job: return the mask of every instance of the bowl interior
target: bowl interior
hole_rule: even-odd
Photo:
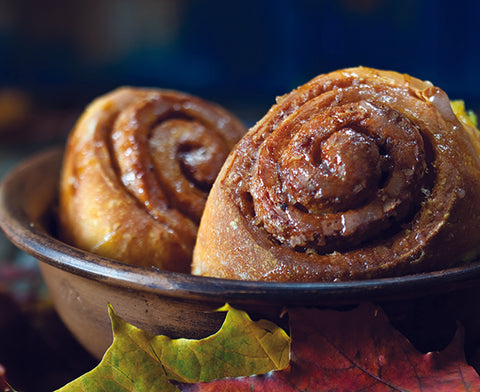
[[[402,298],[445,292],[475,285],[480,278],[480,263],[433,272],[400,277],[348,282],[322,283],[292,283],[252,282],[200,277],[191,275],[168,272],[129,265],[89,253],[63,243],[54,237],[55,214],[58,180],[63,154],[62,148],[55,148],[40,153],[21,164],[4,179],[0,187],[0,224],[7,237],[19,248],[43,262],[51,266],[85,278],[103,282],[131,290],[196,301],[225,301],[233,303],[260,303],[287,306],[323,306],[351,304],[366,300],[372,301]]]

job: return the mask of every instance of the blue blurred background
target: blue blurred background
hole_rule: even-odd
[[[0,127],[17,129],[29,121],[31,137],[57,137],[63,135],[77,114],[95,97],[121,85],[154,86],[182,90],[216,101],[232,110],[249,126],[261,117],[274,101],[275,96],[285,93],[321,73],[348,66],[363,65],[409,73],[422,79],[427,79],[446,90],[450,97],[465,99],[469,108],[478,110],[480,106],[479,40],[480,36],[480,2],[469,0],[405,0],[275,1],[167,0],[88,0],[70,2],[61,0],[0,0]],[[18,132],[11,132],[9,140],[18,136]]]

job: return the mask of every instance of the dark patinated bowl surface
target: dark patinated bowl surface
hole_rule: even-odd
[[[110,322],[107,310],[108,302],[127,321],[154,334],[166,334],[171,337],[200,338],[215,332],[221,324],[224,315],[213,311],[226,302],[248,311],[255,317],[264,317],[276,320],[285,308],[314,306],[344,309],[364,301],[369,301],[383,305],[392,320],[407,329],[413,323],[418,333],[423,329],[427,330],[435,324],[438,331],[438,320],[449,327],[455,319],[463,319],[474,328],[476,321],[469,317],[471,306],[475,306],[476,287],[480,281],[480,263],[444,270],[400,277],[348,282],[322,283],[293,283],[251,282],[201,277],[133,266],[95,255],[61,242],[55,237],[56,202],[63,151],[60,147],[41,152],[19,165],[0,184],[0,224],[7,237],[19,248],[38,259],[43,276],[60,317],[80,343],[95,356],[100,358],[112,341]]]

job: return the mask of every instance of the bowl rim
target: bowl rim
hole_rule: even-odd
[[[79,276],[119,287],[182,299],[199,300],[215,300],[231,302],[255,302],[260,301],[279,305],[300,304],[311,305],[355,303],[368,300],[381,301],[447,292],[473,285],[480,280],[480,263],[474,262],[468,265],[436,271],[396,277],[365,280],[333,282],[278,282],[246,281],[200,276],[159,270],[127,264],[87,252],[62,242],[49,234],[36,222],[32,222],[19,202],[20,198],[12,197],[12,189],[20,187],[28,187],[24,180],[29,177],[26,173],[50,167],[56,162],[58,173],[64,149],[60,146],[39,152],[21,162],[8,173],[0,183],[0,227],[11,242],[18,248],[42,262]]]

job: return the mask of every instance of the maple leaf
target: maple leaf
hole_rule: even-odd
[[[193,383],[209,381],[225,377],[236,377],[266,373],[272,370],[285,368],[289,364],[290,338],[283,330],[268,320],[252,321],[246,313],[226,305],[218,310],[227,312],[224,323],[217,333],[201,340],[185,339],[171,339],[162,335],[154,336],[127,323],[114,312],[113,308],[109,305],[109,312],[112,324],[114,340],[98,366],[89,372],[58,390],[63,392],[82,391],[178,391],[177,387],[169,381]]]
[[[423,354],[417,351],[409,341],[391,325],[386,315],[378,308],[371,304],[363,304],[353,310],[344,311],[309,309],[293,309],[289,312],[292,341],[291,364],[289,368],[264,375],[180,386],[183,392],[247,391],[310,391],[381,392],[386,391],[419,392],[433,391],[437,392],[480,391],[480,376],[466,362],[463,349],[463,338],[460,328],[453,340],[445,350]]]

